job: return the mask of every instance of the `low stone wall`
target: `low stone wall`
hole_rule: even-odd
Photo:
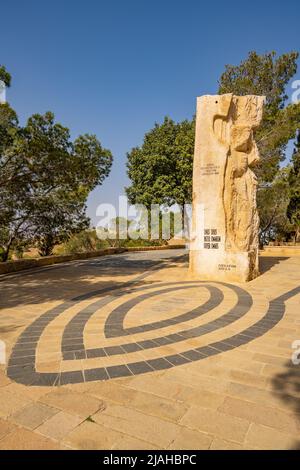
[[[184,248],[182,245],[174,245],[170,246],[167,245],[163,246],[136,247],[120,248],[108,248],[97,251],[89,252],[76,253],[68,255],[59,255],[37,258],[30,258],[12,261],[0,262],[0,274],[6,274],[20,271],[33,268],[46,266],[61,263],[77,260],[81,260],[108,255],[126,252],[172,249]]]
[[[160,250],[179,249],[184,249],[185,247],[186,246],[181,244],[175,245],[176,244],[172,245],[155,246],[133,247],[128,247],[123,250],[128,251],[151,251]]]
[[[264,254],[272,256],[300,256],[300,246],[298,245],[280,245],[276,246],[272,245],[266,245],[268,246],[264,246],[262,251],[261,254]]]

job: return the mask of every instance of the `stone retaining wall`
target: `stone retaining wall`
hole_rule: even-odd
[[[137,247],[119,248],[108,248],[96,251],[77,253],[66,255],[59,255],[36,258],[30,258],[12,261],[0,262],[0,274],[5,274],[24,270],[37,267],[41,267],[61,263],[77,260],[82,260],[101,256],[119,253],[135,251],[161,250],[168,249],[174,249],[183,248],[183,245],[173,245],[171,246],[166,245],[162,246]]]
[[[275,256],[300,256],[300,246],[298,245],[293,245],[295,246],[289,245],[285,245],[273,246],[267,245],[269,246],[264,246],[262,253],[263,254],[265,254]]]

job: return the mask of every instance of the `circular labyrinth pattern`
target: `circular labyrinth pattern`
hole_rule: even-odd
[[[213,283],[196,281],[174,282],[161,282],[140,286],[136,280],[124,284],[123,287],[111,286],[76,297],[59,305],[44,313],[25,329],[12,350],[6,374],[17,382],[29,385],[52,386],[98,380],[105,380],[162,370],[206,358],[241,346],[264,334],[280,321],[285,311],[285,301],[300,292],[299,287],[271,301],[265,313],[258,321],[233,335],[225,334],[225,339],[214,341],[209,339],[210,334],[218,330],[226,332],[226,328],[246,316],[254,303],[250,294],[239,286],[218,282]],[[45,372],[39,370],[38,355],[40,344],[47,348],[45,333],[65,314],[67,315],[67,322],[59,339],[59,354],[62,364],[67,361],[72,370],[64,370]],[[141,323],[148,304],[160,302],[163,297],[172,293],[172,298],[156,307],[161,318],[155,321]],[[185,295],[186,303],[195,302],[195,288],[205,300],[192,309],[170,316],[182,308],[181,292]],[[138,323],[125,327],[128,317],[139,308]],[[180,352],[173,354],[162,353],[165,346],[180,345]],[[91,328],[93,329],[93,342],[97,343],[97,347],[84,347]],[[202,337],[207,338],[206,344],[192,347]],[[101,361],[101,366],[91,367],[94,362]],[[53,330],[52,335],[57,337],[58,333]],[[85,306],[80,309],[81,302],[85,302]],[[103,324],[98,325],[101,317]],[[95,334],[100,326],[99,335]],[[144,279],[145,274],[137,279]]]

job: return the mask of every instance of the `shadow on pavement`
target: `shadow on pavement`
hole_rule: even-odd
[[[121,288],[124,281],[117,280],[119,276],[129,276],[136,277],[149,270],[157,267],[159,269],[173,266],[188,259],[184,252],[175,254],[166,250],[166,252],[151,251],[151,252],[129,253],[85,260],[62,265],[53,266],[46,268],[21,272],[16,275],[5,277],[0,283],[0,308],[10,308],[21,305],[40,304],[48,301],[67,300],[85,293],[106,287],[120,285]]]
[[[300,364],[295,366],[292,362],[288,361],[285,365],[285,371],[276,375],[272,379],[272,386],[273,390],[288,407],[294,414],[299,424],[299,430],[300,428]],[[294,450],[300,450],[300,440],[294,442],[294,444],[291,449]]]
[[[263,274],[268,271],[274,266],[281,263],[281,262],[286,260],[290,258],[289,257],[269,256],[262,256],[260,257],[259,258],[259,269],[261,274]]]

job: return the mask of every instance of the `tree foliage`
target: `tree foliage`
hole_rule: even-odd
[[[290,52],[279,56],[274,52],[258,55],[255,51],[251,51],[247,58],[238,65],[226,65],[225,70],[219,81],[219,93],[233,93],[241,96],[250,94],[266,96],[263,120],[256,133],[256,137],[261,157],[261,162],[257,170],[260,181],[272,182],[278,170],[280,162],[284,160],[287,145],[290,139],[294,139],[300,122],[300,104],[291,104],[285,106],[288,98],[286,91],[287,84],[297,71],[298,52]]]
[[[4,82],[4,83],[8,88],[11,84],[11,76],[3,65],[1,66],[0,64],[0,80]]]
[[[7,104],[0,105],[0,244],[2,248],[2,258],[6,260],[12,246],[23,244],[29,241],[33,242],[39,247],[41,255],[51,254],[54,245],[66,239],[72,233],[82,230],[89,225],[85,212],[85,204],[88,194],[96,185],[101,184],[110,171],[112,160],[111,152],[102,147],[95,135],[80,135],[73,143],[70,139],[70,131],[55,120],[53,113],[48,112],[43,115],[35,114],[29,118],[25,127],[19,127],[16,114]]]
[[[283,240],[293,231],[293,227],[290,222],[287,216],[287,209],[289,202],[290,187],[289,184],[289,168],[286,167],[279,170],[272,183],[269,183],[259,188],[257,195],[257,201],[260,218],[260,228],[259,233],[261,246],[267,244],[271,241],[276,240],[278,241]]]
[[[295,240],[299,239],[300,231],[300,131],[298,134],[292,159],[292,166],[289,175],[290,197],[289,203],[287,209],[287,215],[290,221],[295,227]]]
[[[134,204],[138,203],[143,204],[148,208],[152,204],[166,205],[170,206],[175,203],[182,205],[191,201],[191,191],[192,167],[194,147],[194,121],[184,121],[176,124],[172,119],[165,117],[163,124],[155,124],[154,128],[145,134],[144,140],[142,146],[133,148],[127,155],[127,161],[128,175],[131,181],[131,186],[125,189],[130,202]]]
[[[255,136],[260,151],[261,161],[256,170],[260,186],[258,197],[258,203],[261,220],[261,239],[266,241],[278,237],[289,236],[293,226],[299,218],[299,191],[295,189],[289,205],[290,184],[295,185],[294,180],[299,181],[299,149],[294,155],[293,177],[288,178],[288,170],[280,170],[281,162],[285,159],[288,142],[295,137],[300,124],[300,104],[287,104],[288,97],[286,91],[288,83],[297,71],[298,52],[290,52],[279,56],[274,52],[259,55],[255,52],[250,52],[247,58],[238,65],[227,65],[219,81],[219,93],[233,93],[237,95],[253,94],[266,96],[263,120]],[[162,124],[157,124],[146,134],[142,145],[131,150],[127,155],[128,175],[132,183],[126,190],[130,203],[142,203],[149,207],[151,203],[170,206],[176,202],[180,204],[191,202],[192,186],[192,167],[194,147],[194,120],[177,123],[166,117]]]

